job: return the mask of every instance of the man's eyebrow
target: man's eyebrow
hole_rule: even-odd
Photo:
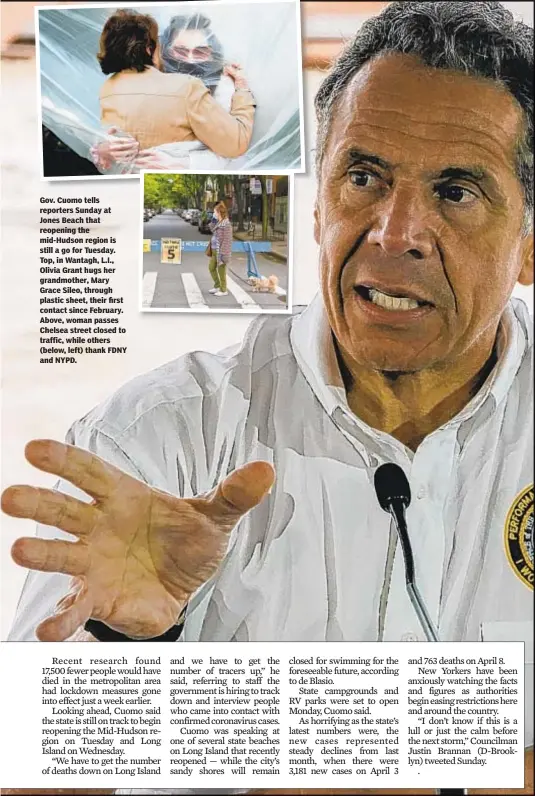
[[[466,179],[481,182],[488,181],[492,179],[490,174],[483,167],[474,165],[475,166],[452,166],[441,170],[432,176],[438,179]],[[359,149],[351,149],[348,153],[348,163],[349,167],[359,165],[375,165],[385,170],[391,170],[394,168],[391,163],[376,155]]]
[[[366,164],[379,166],[381,168],[387,170],[391,169],[391,165],[386,161],[379,157],[370,153],[355,149],[351,149],[348,153],[348,162],[349,166],[352,166],[360,164]]]
[[[480,182],[489,179],[490,176],[486,170],[478,166],[468,167],[461,167],[453,166],[440,171],[436,176],[440,179],[470,179]]]

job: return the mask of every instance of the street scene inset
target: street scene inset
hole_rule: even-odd
[[[288,175],[166,174],[146,172],[143,176],[143,255],[142,310],[211,311],[258,313],[286,313],[292,310],[288,295],[289,278],[288,245],[289,221],[289,179]]]

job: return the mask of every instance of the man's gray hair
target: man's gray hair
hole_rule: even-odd
[[[380,14],[367,20],[339,57],[318,91],[315,100],[318,129],[316,158],[317,172],[319,176],[332,116],[338,100],[352,77],[368,62],[379,55],[393,52],[415,55],[428,66],[458,71],[471,76],[487,78],[496,81],[511,93],[523,110],[524,122],[523,134],[518,143],[516,169],[525,196],[525,215],[524,232],[531,228],[533,221],[533,30],[517,19],[498,2],[452,2],[444,0],[436,2],[397,1],[389,4]]]

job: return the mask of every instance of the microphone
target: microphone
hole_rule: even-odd
[[[414,562],[405,516],[405,509],[410,505],[411,495],[409,483],[401,467],[393,463],[387,463],[382,465],[375,471],[374,482],[377,499],[382,509],[391,514],[395,522],[404,560],[406,586],[409,597],[417,615],[427,641],[439,641],[438,634],[430,617],[422,597],[415,583]]]

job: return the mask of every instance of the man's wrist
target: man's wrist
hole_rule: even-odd
[[[139,641],[148,642],[158,641],[169,642],[177,641],[181,634],[185,623],[187,604],[183,609],[176,623],[164,633],[158,636],[150,638],[132,638],[113,629],[102,622],[91,618],[84,624],[84,629],[99,641],[108,641],[131,642]]]
[[[98,620],[88,619],[83,628],[92,635],[99,641],[104,642],[116,641],[123,642],[134,642],[138,641],[149,642],[155,642],[159,641],[166,642],[172,642],[177,641],[181,634],[183,629],[183,623],[178,624],[171,627],[164,633],[158,636],[149,638],[133,638],[114,630]]]

